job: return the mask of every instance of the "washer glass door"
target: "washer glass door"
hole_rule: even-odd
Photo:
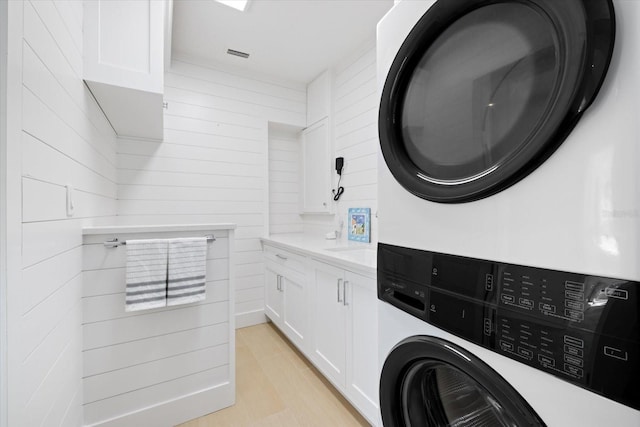
[[[388,356],[383,367],[380,383],[380,405],[384,427],[433,426],[493,426],[497,427],[542,426],[546,425],[516,390],[496,372],[477,357],[453,343],[430,336],[413,336],[399,343]]]
[[[397,180],[411,192],[425,199],[442,202],[465,202],[488,196],[516,182],[546,159],[568,134],[585,108],[593,100],[607,69],[613,45],[613,7],[609,0],[501,0],[439,0],[423,17],[413,29],[394,60],[383,90],[379,121],[381,146],[386,162]]]

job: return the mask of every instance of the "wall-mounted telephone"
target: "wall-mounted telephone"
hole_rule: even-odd
[[[334,201],[338,201],[340,197],[344,192],[344,187],[340,186],[341,177],[342,173],[342,170],[344,166],[344,157],[337,157],[335,160],[335,167],[336,171],[339,176],[339,178],[337,186],[337,190],[332,190],[332,192],[334,196]]]

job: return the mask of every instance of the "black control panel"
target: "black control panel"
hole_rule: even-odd
[[[440,328],[505,356],[541,370],[633,408],[640,409],[640,283],[636,282],[469,258],[394,246],[380,243],[378,247],[378,298],[408,313]]]

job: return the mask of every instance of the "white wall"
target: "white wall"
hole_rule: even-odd
[[[303,224],[300,212],[300,162],[301,150],[300,129],[281,126],[269,125],[269,233],[294,233],[303,231]]]
[[[118,144],[119,195],[118,214],[120,223],[185,223],[236,222],[236,322],[239,327],[264,320],[263,309],[263,266],[260,239],[266,233],[268,222],[268,123],[273,122],[302,127],[305,119],[306,92],[303,85],[269,81],[208,66],[197,65],[183,58],[174,57],[171,70],[165,76],[165,101],[169,103],[164,118],[164,142],[152,142],[121,139]]]
[[[9,281],[9,399],[8,426],[58,425],[78,426],[82,421],[82,338],[81,327],[82,245],[81,226],[99,217],[116,215],[116,145],[113,131],[82,80],[82,3],[73,1],[26,1],[10,3],[9,21],[16,25],[10,31],[10,63],[20,69],[19,78],[10,82],[11,90],[19,90],[19,96],[9,95],[9,109],[17,109],[19,115],[11,119],[11,124],[21,123],[21,129],[10,136],[11,173],[20,177],[17,183],[10,183],[8,203],[14,209],[18,204],[21,237],[11,238],[11,251],[19,260],[11,267],[21,271]],[[69,184],[75,187],[75,217],[67,217],[65,187]]]
[[[336,205],[336,218],[329,216],[305,216],[305,229],[327,232],[332,231],[339,220],[346,222],[349,207],[371,207],[371,231],[372,241],[377,241],[377,221],[375,217],[377,209],[377,147],[378,143],[377,124],[378,99],[376,92],[376,56],[375,43],[373,40],[356,50],[333,68],[333,121],[332,119],[335,157],[344,157],[345,161],[341,184],[346,190]],[[336,188],[338,175],[332,171],[334,189]],[[342,230],[342,239],[346,239],[346,225]]]

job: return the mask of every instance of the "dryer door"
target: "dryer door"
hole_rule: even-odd
[[[544,426],[545,424],[523,398],[496,372],[475,356],[453,343],[431,336],[414,336],[403,341],[394,348],[385,361],[380,379],[380,405],[384,427],[434,426],[502,426],[506,427],[529,426]]]
[[[573,129],[582,114],[594,99],[602,83],[612,55],[615,30],[612,0],[438,0],[425,14],[411,31],[394,60],[384,85],[379,112],[379,136],[384,159],[397,181],[413,194],[431,201],[450,203],[468,202],[492,195],[512,185],[531,172],[549,157]]]

